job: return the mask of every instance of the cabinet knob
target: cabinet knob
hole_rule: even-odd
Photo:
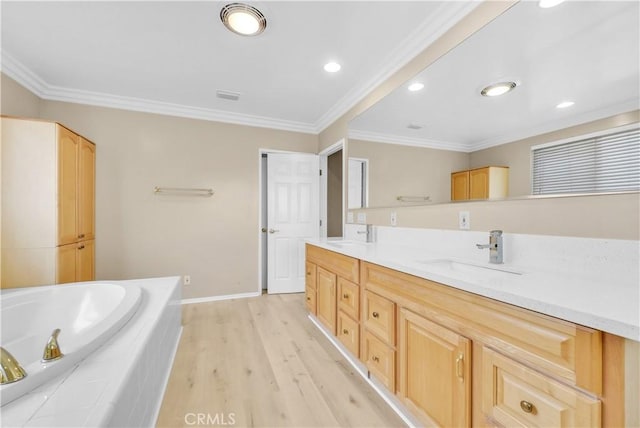
[[[347,293],[343,294],[343,298],[346,299],[350,298],[349,297],[349,294],[345,294]]]
[[[81,250],[85,248],[85,245],[80,245],[78,248],[78,250]]]
[[[306,300],[309,301],[312,299],[309,297],[307,297]]]
[[[85,236],[85,234],[80,234],[79,233],[78,238],[84,238]]]
[[[522,410],[526,413],[535,413],[535,406],[531,403],[527,401],[523,400],[521,401],[520,402],[520,406]]]
[[[379,357],[375,356],[374,355],[371,359],[373,360],[371,361],[378,362],[379,362]]]
[[[343,329],[343,334],[347,335],[349,332],[347,329]]]
[[[379,313],[374,311],[372,314],[372,315],[374,318],[378,318],[379,317]]]
[[[309,271],[308,270],[306,274],[309,276],[311,275],[311,272]]]

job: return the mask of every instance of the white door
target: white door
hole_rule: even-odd
[[[267,229],[268,245],[268,294],[281,293],[303,292],[305,288],[305,238],[319,238],[319,156],[309,154],[271,154],[267,156],[268,183],[267,188],[267,200],[268,222]]]

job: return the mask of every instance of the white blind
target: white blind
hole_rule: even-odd
[[[597,192],[634,191],[640,190],[640,129],[628,130],[552,146],[533,149],[532,188],[532,194],[588,193]]]

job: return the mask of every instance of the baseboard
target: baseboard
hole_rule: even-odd
[[[248,293],[243,293],[227,295],[206,297],[198,298],[182,299],[181,302],[182,305],[191,304],[205,303],[209,302],[226,300],[247,298],[260,296],[262,292],[250,292]]]

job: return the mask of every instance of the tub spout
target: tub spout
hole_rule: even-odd
[[[56,360],[60,358],[64,355],[61,351],[58,343],[57,338],[60,332],[60,329],[55,329],[49,339],[46,345],[43,353],[42,362],[47,362]]]
[[[6,384],[15,382],[20,380],[27,376],[26,372],[20,365],[13,355],[6,350],[0,346],[0,384]]]

